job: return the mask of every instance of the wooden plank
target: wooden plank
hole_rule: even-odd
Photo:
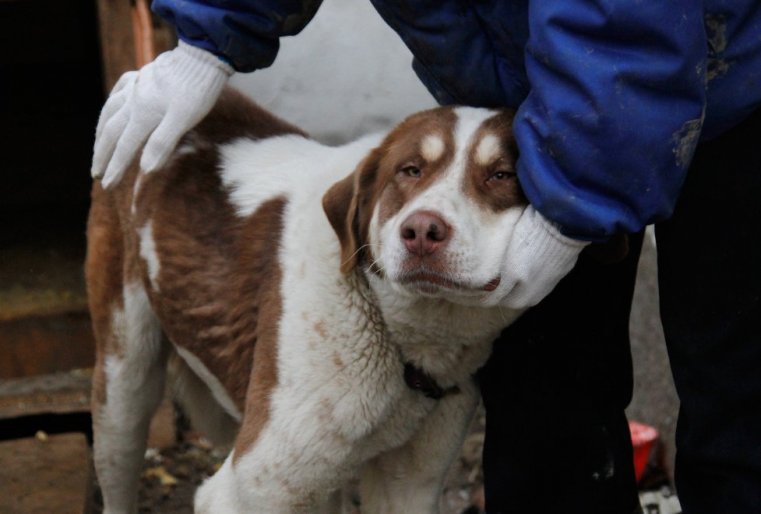
[[[131,6],[129,0],[97,0],[97,5],[100,28],[100,36],[103,65],[103,79],[105,91],[109,92],[122,74],[136,68],[135,44],[132,23]]]
[[[64,313],[53,316],[32,316],[0,322],[0,351],[4,355],[0,362],[0,379],[6,379],[59,372],[77,368],[91,367],[94,362],[94,343],[89,316],[86,311]]]
[[[84,434],[64,434],[38,438],[23,439],[0,442],[0,514],[83,514],[90,511],[91,499],[91,468],[87,443]]]
[[[90,411],[91,370],[85,369],[47,375],[6,380],[0,380],[0,419],[28,416],[51,413],[58,414],[64,414]]]
[[[154,59],[156,55],[153,32],[153,25],[150,10],[146,0],[135,0],[132,12],[132,17],[133,35],[135,44],[136,64],[137,68],[140,68]]]
[[[23,241],[10,243],[0,249],[0,323],[30,317],[53,316],[70,312],[85,312],[87,308],[83,269],[85,240],[78,234],[63,236],[54,239],[48,235],[50,231],[34,225],[20,225],[19,230],[28,232],[41,239],[44,243],[27,242]]]
[[[97,0],[99,16],[101,47],[103,62],[105,91],[109,92],[117,80],[124,72],[136,69],[151,61],[157,55],[176,46],[176,36],[173,28],[149,12],[148,0],[137,0],[133,3],[126,0]]]
[[[46,221],[33,216],[25,216],[22,210],[18,220],[11,221],[11,233],[8,241],[0,247],[0,380],[24,376],[42,374],[93,366],[94,346],[87,306],[84,276],[85,240],[83,232],[84,220],[63,215],[63,219]],[[61,206],[64,211],[70,208]]]
[[[0,380],[0,419],[4,419],[47,414],[67,414],[83,412],[89,412],[91,405],[90,401],[92,369],[76,369],[68,372],[6,380]],[[171,446],[177,442],[176,414],[169,390],[168,389],[150,424],[148,443],[149,447],[163,449]]]

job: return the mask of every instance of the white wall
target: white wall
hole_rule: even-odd
[[[330,143],[346,142],[369,132],[387,129],[411,113],[435,106],[435,101],[418,80],[411,68],[412,55],[400,39],[383,21],[368,0],[326,0],[312,21],[298,36],[281,39],[281,51],[272,67],[249,74],[236,74],[231,84],[247,93],[262,106],[306,130],[316,139]]]

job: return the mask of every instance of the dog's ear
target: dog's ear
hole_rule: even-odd
[[[374,150],[362,161],[353,173],[336,183],[325,193],[322,200],[323,208],[331,225],[338,237],[341,247],[341,260],[340,269],[342,273],[347,274],[362,260],[369,223],[370,212],[363,212],[372,208],[373,187],[377,173],[379,157],[378,151]]]

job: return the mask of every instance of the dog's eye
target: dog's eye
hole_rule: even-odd
[[[516,177],[516,172],[512,171],[503,170],[499,170],[490,176],[487,180],[491,181],[492,180],[508,180],[512,178]]]
[[[411,165],[406,165],[401,167],[399,171],[404,174],[410,177],[417,178],[421,177],[421,170],[417,166]]]

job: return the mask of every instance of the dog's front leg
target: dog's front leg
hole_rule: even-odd
[[[325,491],[323,495],[304,493],[294,490],[287,480],[280,480],[270,476],[258,476],[247,473],[246,464],[240,467],[236,466],[233,454],[230,454],[220,469],[214,475],[201,485],[196,492],[194,503],[194,514],[341,514],[343,510],[343,495],[341,490]],[[271,487],[274,481],[279,482],[275,488]]]
[[[194,502],[194,514],[342,514],[343,510],[343,495],[341,489],[328,489],[322,490],[303,488],[297,485],[299,478],[295,476],[292,481],[281,475],[278,469],[272,467],[274,460],[267,461],[267,456],[261,453],[249,457],[253,459],[262,458],[255,467],[265,471],[251,473],[251,462],[236,462],[234,454],[230,454],[220,469],[197,490]],[[329,476],[332,470],[324,469],[322,475]],[[298,471],[294,471],[294,475],[298,475]]]
[[[271,407],[269,420],[261,421],[265,403],[253,403],[247,408],[234,450],[227,458],[222,467],[199,488],[195,497],[195,514],[340,514],[341,496],[337,493],[352,468],[349,463],[351,447],[338,433],[337,427],[331,423],[317,424],[320,408],[333,407],[327,402],[307,402],[281,408]],[[244,434],[258,428],[255,440]],[[292,398],[292,394],[284,394],[285,397]]]
[[[429,416],[424,419],[420,428],[409,442],[400,447],[380,455],[368,463],[363,469],[360,482],[361,508],[362,514],[434,514],[439,512],[439,499],[445,478],[452,461],[458,454],[478,402],[478,390],[474,383],[469,383],[462,388],[460,393],[441,399]]]

